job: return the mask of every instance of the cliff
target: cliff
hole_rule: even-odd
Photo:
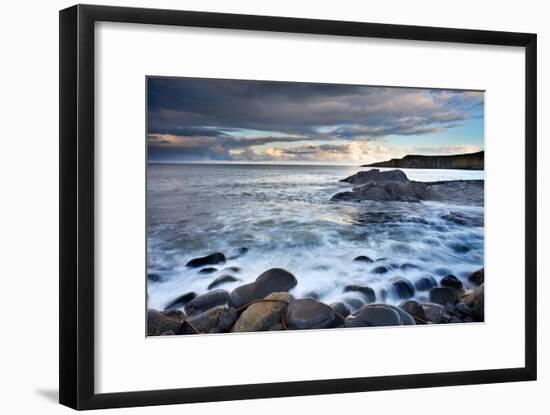
[[[408,155],[400,159],[392,159],[388,161],[374,163],[361,166],[362,167],[380,167],[403,168],[443,169],[457,169],[480,170],[484,170],[484,150],[476,153],[462,154],[442,156]]]

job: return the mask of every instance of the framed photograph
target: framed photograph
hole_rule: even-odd
[[[89,409],[536,380],[536,34],[180,11],[79,5],[60,11],[60,403],[76,409]]]

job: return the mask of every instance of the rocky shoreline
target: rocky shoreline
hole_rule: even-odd
[[[350,264],[358,265],[367,272],[379,276],[384,282],[384,288],[358,284],[345,285],[342,289],[342,300],[328,304],[320,301],[320,296],[313,292],[296,299],[290,292],[299,284],[299,278],[283,268],[271,268],[260,274],[254,281],[242,284],[230,291],[223,289],[224,285],[243,282],[239,275],[243,270],[237,266],[226,266],[226,262],[248,254],[248,247],[240,247],[235,254],[230,256],[217,252],[190,260],[186,265],[190,271],[210,280],[206,292],[198,294],[191,291],[178,293],[163,309],[148,309],[147,322],[147,336],[314,329],[484,322],[484,268],[476,269],[462,279],[448,272],[437,280],[429,273],[411,280],[405,277],[409,269],[420,269],[417,265],[385,258],[373,259],[366,255],[349,258]],[[365,200],[399,202],[439,201],[464,205],[483,205],[483,180],[464,180],[440,182],[417,182],[409,180],[401,170],[383,171],[374,169],[360,172],[341,181],[357,186],[351,191],[339,193],[332,197],[331,201],[361,201]],[[452,210],[442,218],[456,224],[470,226],[483,226],[483,222]],[[157,274],[148,274],[148,284],[160,284],[164,278]]]
[[[266,331],[383,326],[484,322],[484,268],[471,273],[465,283],[450,273],[438,282],[429,275],[413,283],[404,277],[393,277],[388,281],[392,290],[402,300],[397,306],[385,303],[387,292],[377,292],[367,285],[349,285],[343,288],[343,294],[351,291],[361,294],[361,300],[354,298],[330,304],[326,304],[313,297],[296,298],[288,292],[298,284],[298,279],[289,271],[279,268],[272,268],[264,272],[253,282],[241,285],[229,292],[217,287],[238,278],[229,274],[213,279],[211,285],[217,280],[222,282],[211,287],[208,292],[199,295],[189,291],[177,297],[162,310],[149,309],[147,335],[152,336]],[[222,252],[191,260],[188,266],[200,263],[203,269],[225,263],[226,259]],[[369,263],[374,261],[365,256],[359,256],[354,261]],[[153,274],[147,277],[151,283],[159,282],[158,276]],[[412,299],[416,295],[423,300]]]

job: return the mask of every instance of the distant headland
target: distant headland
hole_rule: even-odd
[[[479,152],[464,154],[431,156],[425,155],[408,155],[400,159],[395,158],[387,161],[363,165],[360,167],[379,167],[402,168],[442,169],[455,169],[484,170],[484,151]]]

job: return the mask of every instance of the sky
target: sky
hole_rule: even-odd
[[[438,155],[468,153],[483,150],[484,112],[484,93],[476,91],[388,87],[261,81],[184,78],[154,78],[147,79],[147,138],[148,158],[149,162],[255,163],[356,165],[382,161],[411,154]]]

